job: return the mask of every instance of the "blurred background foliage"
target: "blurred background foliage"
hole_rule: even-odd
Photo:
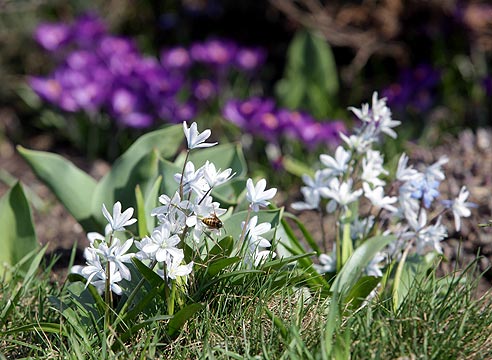
[[[212,127],[215,136],[242,142],[253,170],[266,171],[272,167],[298,173],[306,170],[295,159],[308,163],[320,152],[326,152],[338,143],[333,135],[353,122],[346,108],[368,100],[374,90],[386,96],[395,118],[402,120],[401,141],[412,140],[431,145],[439,143],[442,133],[457,134],[465,128],[491,126],[492,79],[490,75],[492,40],[492,5],[484,1],[433,0],[329,1],[307,0],[234,1],[216,0],[133,1],[123,0],[101,1],[76,1],[24,0],[0,2],[0,119],[1,133],[15,143],[33,147],[33,140],[41,139],[34,147],[52,150],[60,146],[71,147],[80,154],[112,160],[124,151],[138,136],[151,129],[193,118],[201,128]],[[48,78],[65,60],[62,53],[47,51],[33,38],[36,31],[44,22],[73,24],[85,14],[98,17],[107,28],[107,33],[133,42],[141,59],[153,59],[166,73],[165,49],[184,48],[199,66],[181,73],[187,85],[172,94],[172,113],[150,113],[149,126],[136,126],[115,120],[114,104],[97,108],[98,120],[94,121],[94,113],[86,110],[67,111],[35,95],[30,77]],[[220,52],[234,47],[235,61],[224,77],[221,65],[193,55],[193,45],[208,46],[215,39],[221,42]],[[217,94],[203,105],[193,92],[195,81],[209,79]],[[237,65],[237,54],[241,49],[260,50],[258,64],[250,71]],[[385,149],[391,154],[396,149]]]

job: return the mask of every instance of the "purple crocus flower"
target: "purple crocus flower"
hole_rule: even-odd
[[[30,86],[39,97],[46,101],[53,104],[57,104],[60,98],[62,92],[62,88],[60,82],[54,78],[30,77],[28,81]]]
[[[258,97],[254,97],[244,101],[232,99],[228,101],[225,105],[222,111],[222,116],[242,128],[248,130],[250,121],[253,117],[265,112],[272,112],[275,106],[273,100],[269,99],[263,99]]]
[[[192,88],[192,92],[195,98],[200,101],[207,101],[217,96],[218,92],[218,87],[217,83],[209,79],[205,78],[197,81],[193,83]]]
[[[266,57],[266,53],[264,49],[258,48],[240,48],[237,52],[235,58],[235,65],[240,69],[249,72],[256,70],[264,64]]]
[[[166,49],[161,52],[161,63],[165,68],[172,69],[181,70],[189,68],[192,64],[191,58],[189,53],[187,49],[183,47],[173,47],[175,48]]]
[[[125,88],[120,87],[115,89],[111,98],[111,111],[120,123],[131,127],[142,128],[149,127],[153,121],[152,116],[148,114],[143,110],[146,109],[144,100],[135,93]]]
[[[191,46],[190,51],[192,59],[203,64],[221,68],[232,65],[237,51],[237,45],[231,41],[219,39],[211,39],[201,43],[196,43]]]
[[[59,49],[69,42],[72,35],[72,32],[70,26],[62,23],[45,23],[39,25],[36,29],[34,35],[35,40],[45,49],[49,51],[55,51]]]
[[[80,47],[86,47],[90,48],[95,43],[103,36],[107,34],[107,29],[106,25],[101,18],[94,14],[90,13],[86,13],[78,17],[75,22],[73,26],[73,41],[77,43]]]
[[[383,96],[387,98],[388,105],[394,108],[403,109],[407,107],[411,107],[420,112],[428,110],[432,105],[434,89],[440,81],[440,73],[428,64],[421,64],[415,68],[403,70],[400,75],[397,83],[392,84],[383,91]]]

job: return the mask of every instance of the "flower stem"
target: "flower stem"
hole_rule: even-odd
[[[250,204],[248,211],[246,219],[241,233],[238,245],[238,249],[241,254],[242,251],[244,240],[246,233],[246,229],[248,225],[250,218],[252,209]]]
[[[171,283],[171,292],[169,297],[168,298],[168,315],[173,315],[174,313],[174,307],[176,292],[176,280],[172,280]]]
[[[180,199],[183,199],[183,190],[184,186],[183,182],[184,178],[184,174],[187,162],[189,157],[190,151],[191,150],[187,149],[186,155],[182,170],[181,175],[180,183],[179,187],[179,191]]]

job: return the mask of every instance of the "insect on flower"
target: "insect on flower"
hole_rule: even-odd
[[[205,218],[201,219],[202,223],[206,225],[210,229],[218,230],[222,228],[223,227],[223,223],[222,222],[217,216],[214,212],[210,216]]]

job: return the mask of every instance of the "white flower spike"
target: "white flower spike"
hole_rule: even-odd
[[[195,123],[194,121],[188,129],[186,121],[183,121],[183,128],[184,132],[187,142],[188,149],[191,150],[195,148],[202,148],[209,147],[213,146],[217,144],[217,142],[213,143],[205,143],[205,141],[211,136],[211,132],[208,128],[201,133],[198,132],[196,121]]]

